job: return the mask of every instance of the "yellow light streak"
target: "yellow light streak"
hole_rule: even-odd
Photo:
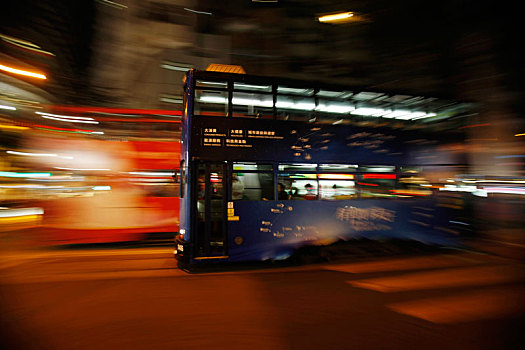
[[[345,13],[341,13],[335,14],[322,16],[318,18],[319,22],[329,22],[347,19],[355,15],[351,12],[343,12]]]
[[[24,215],[26,216],[8,217],[0,218],[0,223],[4,224],[5,223],[9,223],[26,222],[38,220],[42,217],[39,215]]]
[[[10,67],[0,64],[0,70],[12,73],[31,77],[41,79],[47,79],[47,77],[43,74],[38,73],[29,71],[22,70]]]
[[[196,260],[201,260],[218,259],[225,259],[229,257],[227,256],[208,256],[206,257],[197,257],[193,259]]]
[[[17,126],[11,125],[0,125],[0,129],[8,129],[19,130],[23,130],[30,129],[27,127]]]
[[[525,133],[520,133],[522,134],[515,134],[514,136],[518,137],[519,136],[525,136]]]

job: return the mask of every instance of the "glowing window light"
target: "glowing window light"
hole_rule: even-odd
[[[433,117],[437,115],[436,113],[424,113],[423,115],[419,116],[415,116],[411,119],[414,120],[425,118]]]
[[[238,82],[235,82],[234,84],[234,88],[237,89],[241,89],[258,90],[262,90],[267,91],[271,89],[271,86],[269,85],[260,85],[246,84]]]
[[[377,108],[359,108],[349,113],[356,115],[371,116],[379,116],[383,115],[389,111]]]
[[[260,100],[253,99],[235,98],[233,98],[232,101],[233,104],[236,105],[259,106],[266,107],[272,107],[273,105],[273,101],[271,100],[264,101]]]
[[[329,15],[322,16],[318,18],[318,21],[321,22],[330,22],[340,20],[347,19],[354,16],[355,15],[351,12],[343,12],[345,13],[340,13]]]
[[[295,103],[289,102],[283,102],[279,101],[276,103],[276,107],[279,108],[293,108],[294,104]]]
[[[165,62],[161,64],[160,67],[165,69],[177,71],[186,72],[192,68],[193,67],[181,64],[171,63]]]
[[[332,113],[348,113],[356,109],[352,106],[344,105],[328,105],[320,104],[314,109],[317,111]]]
[[[41,79],[47,79],[47,78],[44,74],[28,71],[26,71],[10,67],[0,64],[0,70],[12,73],[31,77]]]
[[[279,108],[295,109],[300,110],[314,110],[315,108],[315,104],[313,103],[304,102],[300,103],[296,103],[283,101],[279,101],[276,103],[276,107]]]
[[[218,103],[225,104],[227,101],[227,99],[223,97],[217,96],[201,96],[199,100],[202,102],[213,103]]]
[[[363,174],[363,179],[396,179],[396,174]]]
[[[321,179],[330,179],[334,180],[338,179],[345,180],[354,179],[354,175],[352,174],[318,174],[318,178]]]
[[[0,109],[10,110],[14,110],[12,111],[16,110],[16,108],[11,106],[4,105],[0,105]]]
[[[414,119],[418,119],[423,117],[427,115],[426,114],[425,112],[412,112],[409,114],[404,116],[400,116],[396,118],[402,120]]]
[[[315,104],[313,103],[296,103],[298,104],[294,104],[293,107],[294,109],[305,110],[314,110],[315,108]]]
[[[387,118],[396,118],[404,116],[411,113],[409,110],[397,110],[393,111],[390,111],[392,112],[383,115],[382,117]]]

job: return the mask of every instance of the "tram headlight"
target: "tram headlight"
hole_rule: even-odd
[[[181,229],[180,228],[179,233],[182,237],[184,240],[185,233],[185,229]]]

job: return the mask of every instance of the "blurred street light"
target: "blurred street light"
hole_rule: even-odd
[[[365,22],[365,17],[354,12],[339,12],[341,13],[336,13],[321,15],[316,19],[322,23],[339,24],[353,22]]]
[[[0,70],[15,74],[31,77],[41,79],[47,79],[47,77],[43,74],[35,72],[27,71],[10,67],[0,64]]]

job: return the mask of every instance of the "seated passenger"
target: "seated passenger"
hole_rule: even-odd
[[[298,192],[298,188],[296,187],[292,187],[291,190],[291,199],[294,200],[301,200],[304,198]]]
[[[278,183],[278,200],[288,200],[290,199],[290,195],[287,193],[286,193],[284,185],[282,183]]]
[[[244,185],[242,181],[241,181],[236,173],[232,173],[232,200],[241,200],[243,199]]]
[[[315,193],[315,188],[309,183],[305,185],[306,193],[303,198],[306,200],[313,200],[317,199],[317,195]]]

